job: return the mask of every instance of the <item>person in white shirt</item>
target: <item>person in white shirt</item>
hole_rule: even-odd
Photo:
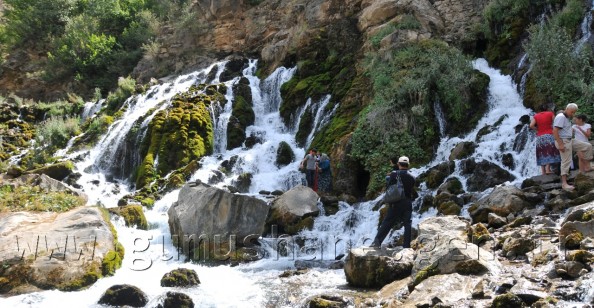
[[[578,105],[571,103],[567,105],[564,111],[556,116],[553,123],[553,135],[555,140],[555,144],[561,155],[561,182],[563,190],[572,190],[575,188],[567,183],[567,179],[572,159],[572,151],[582,152],[583,156],[579,160],[579,168],[581,172],[590,172],[592,169],[590,165],[593,155],[592,145],[591,143],[572,139],[573,131],[571,124],[571,119],[578,110]]]
[[[575,116],[574,120],[573,120],[575,124],[572,127],[574,132],[574,136],[575,140],[577,140],[585,142],[589,142],[589,139],[591,135],[591,125],[585,122],[588,120],[586,115],[581,114],[576,116]]]

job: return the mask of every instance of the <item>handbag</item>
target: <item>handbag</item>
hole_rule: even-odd
[[[405,198],[404,189],[400,177],[399,173],[397,176],[397,182],[394,184],[388,186],[386,190],[386,192],[383,198],[383,203],[395,203]]]

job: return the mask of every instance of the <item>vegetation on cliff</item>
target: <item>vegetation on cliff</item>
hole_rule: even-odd
[[[359,124],[353,135],[353,156],[361,160],[372,176],[367,193],[377,193],[384,186],[384,176],[389,168],[389,159],[396,155],[408,155],[415,164],[421,164],[430,158],[440,137],[434,104],[438,104],[442,107],[447,123],[457,123],[446,127],[445,133],[452,135],[458,135],[471,129],[481,117],[486,108],[486,88],[490,79],[483,74],[473,70],[470,60],[457,49],[437,40],[423,40],[402,44],[399,48],[382,55],[375,53],[369,54],[367,71],[373,83],[374,100],[360,115]]]

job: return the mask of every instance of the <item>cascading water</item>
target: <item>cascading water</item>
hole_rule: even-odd
[[[591,36],[591,31],[592,23],[593,19],[592,10],[594,7],[594,0],[588,4],[587,8],[587,12],[580,26],[581,34],[582,35],[580,39],[576,44],[575,51],[577,52],[581,51],[584,45],[590,40]]]
[[[436,117],[439,129],[439,133],[440,137],[441,138],[445,137],[446,126],[447,122],[444,115],[441,105],[437,99],[434,104],[434,110]]]
[[[268,258],[235,267],[224,266],[210,267],[185,262],[171,243],[166,211],[177,200],[178,190],[167,194],[145,213],[153,228],[147,231],[126,227],[118,217],[113,219],[121,242],[127,250],[122,267],[111,277],[103,278],[87,289],[77,292],[46,291],[0,299],[0,305],[4,307],[56,306],[72,303],[82,307],[95,306],[102,293],[111,285],[126,283],[139,286],[150,298],[149,307],[155,306],[170,288],[159,287],[159,280],[167,272],[181,266],[196,270],[202,283],[199,287],[184,289],[198,307],[252,307],[275,306],[292,307],[303,304],[307,296],[337,290],[346,284],[343,270],[316,269],[295,278],[279,279],[279,274],[284,270],[294,268],[294,259],[319,257],[307,251],[294,256],[274,257],[275,249],[268,251]],[[201,168],[191,178],[207,182],[224,160],[236,160],[231,175],[217,186],[229,185],[242,173],[248,172],[253,174],[250,192],[255,194],[259,190],[287,189],[301,182],[302,175],[296,170],[304,151],[296,145],[293,132],[282,123],[278,109],[280,105],[280,86],[294,75],[295,69],[279,68],[266,79],[261,81],[254,76],[256,63],[254,60],[243,73],[250,83],[254,100],[255,124],[247,128],[246,135],[256,134],[262,140],[250,149],[238,148],[227,150],[220,146],[215,154],[202,159]],[[479,123],[478,128],[463,138],[449,138],[442,141],[437,152],[438,156],[429,166],[445,160],[453,147],[462,140],[474,140],[479,129],[504,117],[496,130],[484,136],[479,143],[476,158],[499,162],[502,151],[513,151],[517,117],[531,112],[524,108],[510,78],[489,67],[485,60],[476,60],[473,66],[491,77],[489,111]],[[341,202],[337,215],[317,217],[313,230],[303,232],[298,236],[305,239],[321,259],[328,260],[345,253],[349,247],[364,244],[369,236],[375,236],[379,213],[373,209],[378,199],[349,206]],[[200,74],[196,73],[177,78],[180,83],[157,86],[151,89],[152,96],[128,101],[127,116],[111,126],[107,134],[87,158],[76,166],[80,170],[91,167],[95,163],[101,166],[100,153],[108,150],[108,144],[115,144],[127,132],[119,132],[130,128],[132,124],[161,102],[194,83]],[[100,200],[112,205],[122,193],[112,194],[118,183],[108,181],[101,171],[108,168],[98,168],[96,173],[85,173],[79,182],[90,196],[90,204]],[[534,162],[533,141],[529,140],[522,152],[514,153],[517,163],[512,173],[520,178],[539,174]],[[295,153],[296,161],[280,168],[275,163],[276,151],[281,141],[287,142]],[[412,224],[416,226],[423,217],[435,215],[435,211],[429,211],[422,216],[416,215]],[[226,106],[223,111],[218,111],[218,120],[231,112]],[[225,130],[217,128],[215,138],[223,138]],[[410,170],[415,176],[427,168]],[[101,181],[94,185],[91,177],[101,177]],[[216,123],[223,127],[225,121]]]
[[[535,137],[527,132],[523,133],[526,138],[523,149],[519,152],[513,150],[516,137],[516,129],[521,115],[530,115],[532,111],[524,107],[521,99],[510,76],[501,75],[499,71],[489,67],[485,59],[478,59],[473,62],[474,68],[490,76],[489,93],[489,108],[486,115],[479,121],[475,129],[463,137],[454,137],[442,139],[436,153],[435,160],[418,171],[422,172],[431,167],[448,160],[452,149],[461,142],[468,141],[475,142],[480,130],[488,126],[492,127],[490,132],[482,136],[477,143],[477,150],[473,157],[478,160],[487,160],[502,167],[502,154],[511,153],[515,161],[514,168],[507,170],[519,180],[539,173],[535,160]],[[459,174],[458,166],[453,175],[461,179],[464,185],[464,177]]]
[[[102,108],[103,104],[105,101],[105,99],[101,99],[95,102],[87,102],[84,104],[84,108],[81,117],[81,121],[83,121],[89,118],[90,118],[98,112]]]

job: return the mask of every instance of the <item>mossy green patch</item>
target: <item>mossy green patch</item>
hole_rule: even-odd
[[[224,100],[224,96],[217,92],[211,96],[202,92],[199,87],[192,86],[187,92],[176,95],[172,100],[172,106],[166,110],[159,111],[150,122],[141,150],[143,160],[137,171],[136,180],[137,187],[141,188],[172,171],[187,165],[192,161],[212,153],[214,144],[213,125],[208,106],[216,100]]]
[[[124,219],[126,226],[130,227],[135,226],[139,229],[144,230],[148,230],[148,223],[145,216],[141,205],[130,205],[121,207],[108,209],[113,213],[120,216]],[[150,199],[149,197],[145,199]]]

